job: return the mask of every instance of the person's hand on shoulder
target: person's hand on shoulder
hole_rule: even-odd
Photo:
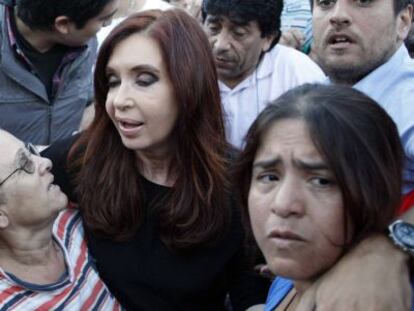
[[[350,311],[364,311],[368,310],[383,311],[396,310],[400,311],[411,310],[412,296],[409,268],[409,256],[394,246],[386,236],[376,235],[361,242],[350,252],[346,255],[330,270],[324,275],[310,288],[304,293],[296,311],[308,311],[312,310],[323,311]]]
[[[305,37],[304,33],[297,29],[293,28],[290,29],[282,33],[279,43],[286,46],[291,47],[295,49],[300,50],[305,41]]]

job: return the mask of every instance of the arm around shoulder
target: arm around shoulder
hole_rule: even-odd
[[[384,235],[376,235],[368,238],[359,243],[354,249],[347,254],[310,289],[314,293],[306,295],[309,299],[297,310],[311,310],[315,305],[320,311],[335,310],[339,311],[352,310],[358,311],[367,310],[385,311],[390,310],[411,310],[412,296],[408,263],[410,257],[393,245],[389,238]]]

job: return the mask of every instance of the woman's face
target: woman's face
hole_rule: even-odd
[[[310,138],[306,124],[300,119],[287,119],[278,121],[270,127],[263,137],[254,159],[252,170],[252,176],[248,199],[249,212],[254,235],[272,272],[279,275],[302,281],[310,281],[332,266],[341,254],[344,243],[344,225],[342,196],[331,172]]]
[[[106,110],[117,130],[125,146],[137,152],[169,153],[171,149],[171,135],[178,118],[178,108],[174,98],[173,88],[159,47],[156,41],[140,33],[136,33],[121,41],[115,48],[109,59],[106,70],[108,82],[108,91],[106,105]]]

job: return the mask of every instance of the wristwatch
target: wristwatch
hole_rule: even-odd
[[[389,235],[396,246],[405,252],[413,256],[414,256],[414,225],[408,223],[401,220],[396,220],[388,227]]]

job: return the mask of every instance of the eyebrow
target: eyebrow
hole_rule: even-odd
[[[144,71],[154,73],[158,75],[160,75],[160,70],[157,68],[153,66],[149,65],[138,65],[129,69],[129,71],[136,72],[140,72]],[[105,72],[107,76],[111,74],[116,73],[116,70],[107,65]]]
[[[311,162],[313,161],[304,161],[296,159],[293,159],[293,164],[297,167],[304,170],[310,171],[325,170],[329,170],[329,168],[327,164],[325,162],[321,161],[317,161]]]
[[[235,19],[230,19],[230,22],[239,27],[245,27],[249,26],[249,21],[246,22],[246,21]]]
[[[306,161],[295,159],[293,159],[293,163],[297,168],[308,171],[329,170],[328,166],[325,162],[321,161],[316,161],[314,162],[310,161]],[[266,169],[279,165],[282,161],[278,156],[277,158],[266,160],[255,162],[253,165],[253,169],[257,168]]]
[[[258,168],[266,169],[267,168],[273,167],[278,165],[282,162],[280,158],[278,156],[277,158],[266,160],[260,161],[253,163],[253,169]]]
[[[229,18],[229,20],[230,22],[238,27],[243,27],[248,26],[250,21],[247,21],[247,22],[241,19],[233,18]],[[207,22],[215,23],[222,22],[223,20],[223,16],[219,15],[208,15],[206,19]]]
[[[207,23],[208,22],[216,23],[222,21],[223,19],[222,17],[215,15],[208,15],[206,19]]]

